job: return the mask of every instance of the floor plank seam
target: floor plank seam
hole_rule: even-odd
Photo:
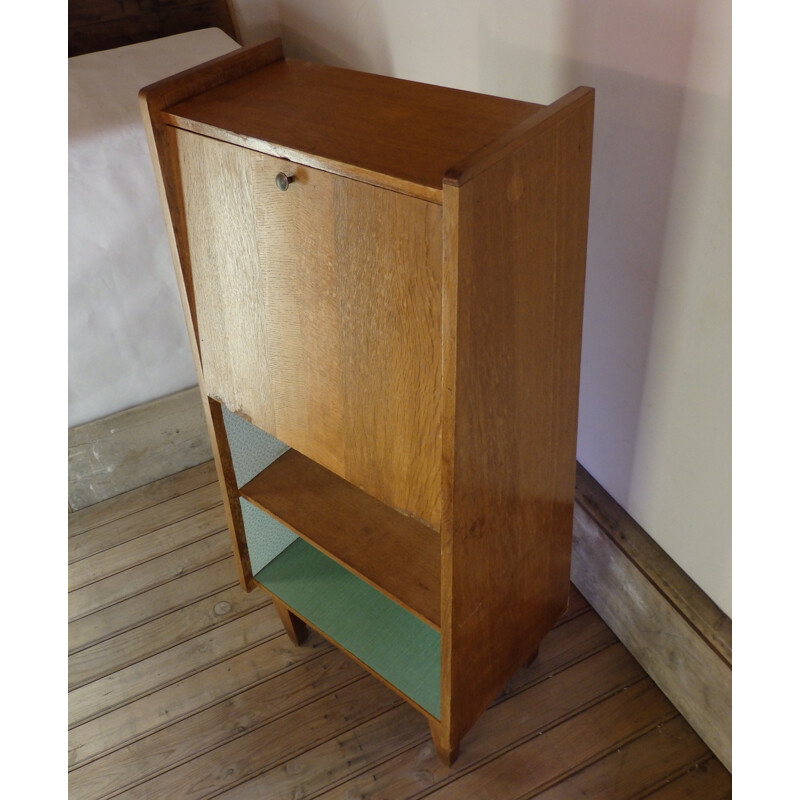
[[[219,623],[211,625],[201,630],[197,630],[181,638],[177,638],[161,649],[138,656],[127,662],[115,665],[106,672],[96,674],[91,679],[69,686],[69,692],[82,688],[102,679],[154,657],[168,652],[176,647],[187,643],[212,631],[218,631],[226,625],[263,609],[271,605],[267,597],[262,603],[252,608],[244,609],[228,617],[221,618]]]
[[[436,791],[474,772],[478,769],[540,736],[571,720],[597,705],[641,683],[650,680],[644,675],[638,679],[599,695],[581,706],[554,719],[506,745],[499,748],[483,758],[477,760],[462,771],[449,776],[436,784],[410,796],[406,800],[421,800]],[[541,786],[536,793],[543,791]],[[520,797],[514,800],[524,800]]]
[[[151,623],[187,607],[187,602],[167,608],[163,611],[114,631],[80,646],[68,651],[68,656],[76,655],[92,647],[109,641],[116,637],[130,632],[138,628]],[[204,594],[191,598],[188,604],[198,603],[208,599],[218,593],[234,589],[238,586],[238,581],[233,581],[222,586],[216,587]],[[84,615],[84,619],[92,614]],[[91,613],[101,613],[97,611]]]
[[[197,490],[219,482],[215,473],[212,478],[206,482],[153,503],[149,503],[117,517],[112,517],[82,530],[68,532],[68,538],[72,538],[97,529],[104,525],[116,522],[146,509],[153,508],[176,499]],[[87,516],[90,511],[97,513],[97,508],[101,503],[112,504],[120,501],[122,494],[107,499],[78,510],[70,512],[70,522],[79,515]],[[138,491],[134,488],[131,492]],[[182,473],[174,473],[178,475]],[[153,484],[145,484],[149,486]]]
[[[192,513],[171,520],[165,525],[158,525],[151,529],[140,532],[130,538],[125,540],[81,556],[68,561],[68,566],[73,566],[101,554],[110,552],[115,548],[136,541],[145,537],[161,531],[167,526],[174,525],[184,522],[200,515],[206,513],[222,506],[221,500],[208,506],[196,510]]]
[[[234,656],[252,649],[265,642],[271,641],[284,634],[282,630],[262,639],[255,643],[208,663],[197,669],[182,674],[174,679],[153,687],[149,687],[147,691],[143,691],[111,706],[105,708],[100,712],[91,715],[69,725],[67,730],[72,730],[78,726],[94,720],[102,716],[132,703],[150,694],[164,689],[201,672],[208,668],[222,663]],[[252,614],[262,610],[264,606],[252,610]],[[91,685],[94,681],[77,688],[76,689]],[[95,680],[102,680],[101,677]]]
[[[532,794],[523,794],[512,800],[535,800],[536,797],[585,770],[617,751],[625,747],[660,726],[680,716],[678,712],[673,708],[635,731],[594,754],[537,787]],[[630,800],[630,798],[620,798],[614,800]]]
[[[107,610],[114,606],[140,596],[152,590],[159,588],[179,579],[226,560],[233,560],[233,555],[229,553],[207,562],[200,563],[198,566],[187,569],[164,580],[109,603],[69,618],[68,622],[70,623],[78,621],[99,612]],[[192,542],[184,547],[189,547],[196,543]],[[177,552],[182,548],[177,548],[178,549],[169,552],[173,553]],[[232,571],[235,575],[235,570],[233,566]]]
[[[599,645],[579,655],[558,664],[556,668],[547,670],[542,674],[521,684],[507,693],[505,687],[501,692],[492,702],[488,708],[493,708],[509,700],[549,679],[606,650],[616,645],[617,641],[611,641]]]
[[[717,758],[710,751],[701,758],[692,760],[680,768],[675,770],[667,776],[663,776],[657,781],[650,786],[638,793],[632,796],[627,800],[645,800],[671,783],[688,774],[693,770],[706,764]]]
[[[147,505],[132,510],[117,517],[110,518],[84,529],[77,531],[68,532],[68,540],[71,541],[86,534],[96,533],[100,528],[117,524],[137,515],[176,501],[194,492],[198,492],[211,486],[218,483],[216,477],[207,483],[194,487],[180,494],[164,499],[153,505]],[[209,508],[217,505],[217,503],[213,503]],[[81,512],[73,512],[73,514]]]
[[[367,676],[359,675],[303,703],[297,705],[263,721],[257,725],[246,729],[217,742],[213,745],[190,755],[163,768],[141,776],[141,779],[130,783],[109,794],[98,796],[92,800],[110,800],[119,795],[184,765],[200,758],[218,748],[235,741],[283,718],[299,710],[366,679]],[[266,767],[265,771],[281,765],[284,761],[276,761]],[[288,759],[296,757],[298,753],[293,753]],[[223,791],[227,791],[232,787],[226,787]]]
[[[408,744],[397,748],[388,756],[372,762],[356,772],[351,773],[339,780],[331,783],[310,794],[303,796],[303,800],[316,800],[353,780],[361,777],[372,771],[380,768],[394,759],[428,743],[432,746],[430,734],[426,731],[410,740]]]
[[[550,678],[567,670],[609,648],[614,646],[618,643],[614,641],[606,645],[596,648],[580,657],[565,662],[550,670],[523,683],[507,694],[502,693],[490,704],[489,708],[495,707],[544,682]],[[400,754],[426,743],[430,738],[426,733],[407,747],[394,751],[388,756],[372,762],[364,768],[305,797],[304,800],[312,800],[331,791],[355,778],[360,777],[394,759]],[[609,696],[626,688],[626,686],[609,692]],[[436,784],[436,789],[445,784]],[[604,695],[598,702],[606,699]],[[513,744],[510,749],[514,748],[518,744]],[[592,704],[587,704],[586,708],[590,708]],[[487,758],[487,762],[493,759]],[[415,798],[422,795],[414,795]]]
[[[119,800],[130,796],[203,800],[276,796],[319,800],[389,796],[395,800],[483,796],[534,800],[541,796],[608,796],[616,800],[654,800],[688,795],[730,800],[730,775],[702,742],[693,738],[685,721],[573,584],[565,613],[556,620],[536,662],[517,671],[490,704],[491,717],[467,744],[452,770],[430,766],[437,760],[426,724],[406,713],[403,698],[381,689],[378,679],[353,666],[335,645],[313,630],[304,647],[294,647],[274,617],[250,617],[272,604],[269,596],[240,598],[227,527],[222,519],[222,494],[212,460],[72,513],[69,522],[69,578],[81,582],[68,591],[76,615],[69,617],[68,661],[78,682],[70,691],[71,714],[84,717],[69,724],[69,790],[84,800]],[[614,542],[625,553],[626,541]],[[658,592],[677,608],[662,588]]]
[[[550,630],[554,630],[562,625],[572,621],[572,620],[576,619],[593,610],[587,603],[586,607],[574,613],[566,613],[555,622]]]
[[[265,765],[263,769],[243,777],[241,781],[222,790],[225,793],[241,783],[245,783],[272,769],[279,767],[284,763],[300,756],[307,751],[362,725],[403,704],[399,702],[368,719],[362,719],[351,728],[341,730],[333,736],[316,743],[308,745],[304,748],[285,756],[283,759]],[[259,725],[242,732],[239,736],[230,737],[224,741],[218,742],[214,747],[208,748],[157,772],[147,776],[142,780],[128,786],[112,794],[104,796],[103,800],[109,800],[121,792],[152,779],[172,769],[194,760],[224,744],[251,733],[285,716],[300,707],[300,705],[275,717],[264,721]],[[580,661],[591,657],[601,651],[617,643],[613,642],[607,645],[594,649],[590,652],[585,653],[583,657],[576,659],[571,659],[556,668],[534,678],[530,681],[517,687],[515,691],[499,699],[495,702],[503,702],[530,688],[535,686],[552,676],[574,665]],[[370,764],[366,769],[350,775],[342,781],[332,783],[308,796],[308,800],[321,794],[332,790],[345,781],[351,779],[357,775],[374,768],[388,759],[382,759],[381,761]],[[304,707],[359,681],[370,680],[369,676],[365,674],[357,677],[323,694],[317,696],[305,703],[300,704]],[[419,737],[402,749],[402,752],[424,744],[427,738],[427,733]],[[397,757],[399,750],[392,753],[391,758]],[[582,615],[578,613],[572,620]],[[331,645],[328,652],[334,649]],[[242,689],[239,693],[247,689]],[[218,795],[209,795],[213,797]]]
[[[103,580],[119,575],[132,568],[141,566],[151,562],[170,553],[175,552],[182,548],[174,548],[136,562],[129,563],[118,570],[108,573],[76,586],[71,587],[68,591],[69,593],[86,588]],[[221,533],[227,533],[227,526],[224,526],[207,534],[191,540],[180,546],[185,547],[199,542]]]
[[[268,765],[261,769],[253,771],[230,784],[196,800],[213,800],[248,782],[257,778],[269,771],[276,769],[314,749],[326,743],[334,740],[404,705],[404,700],[396,695],[389,706],[371,715],[364,717],[348,727],[343,727],[330,736],[311,742],[306,742],[303,746]],[[365,675],[360,680],[368,680],[371,676]]]
[[[134,507],[120,514],[104,518],[88,527],[78,530],[74,530],[75,525],[71,519],[73,530],[68,534],[68,539],[73,540],[86,534],[92,534],[105,527],[115,526],[138,515],[147,515],[158,516],[155,512],[165,506],[172,504],[177,505],[184,503],[194,495],[200,497],[214,486],[219,486],[217,478],[213,476],[209,481],[192,486],[179,493],[164,498],[154,503],[148,503]],[[93,506],[83,510],[89,511],[97,508]],[[223,501],[220,492],[220,503]],[[119,498],[111,498],[115,501]]]
[[[330,643],[321,640],[319,652],[312,653],[310,657],[294,663],[259,679],[246,684],[218,698],[187,713],[170,719],[169,721],[128,738],[101,752],[94,755],[83,761],[77,762],[69,767],[69,772],[92,763],[132,744],[208,710],[227,701],[244,692],[256,687],[290,671],[296,667],[310,663],[335,649]],[[233,654],[228,658],[233,658],[256,648],[260,645],[286,635],[284,631],[280,631],[272,636],[261,640],[250,647],[246,648]],[[138,699],[161,689],[156,689],[141,695]],[[92,719],[97,719],[109,712],[103,712]],[[126,703],[117,708],[123,708]],[[217,663],[224,663],[224,659]]]

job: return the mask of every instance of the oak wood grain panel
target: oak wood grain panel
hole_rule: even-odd
[[[567,603],[574,488],[577,409],[594,96],[590,93],[579,95],[544,126],[525,129],[524,139],[486,170],[478,170],[461,186],[444,185],[445,244],[444,287],[443,560],[443,698],[451,698],[450,745],[459,739],[512,674],[526,660]]]
[[[438,526],[440,502],[440,397],[441,263],[439,206],[178,130],[175,134],[179,148],[205,391],[236,413],[392,507]],[[286,193],[278,190],[273,179],[282,170],[296,178]]]
[[[139,101],[163,212],[181,300],[202,395],[204,391],[196,336],[191,261],[187,240],[180,172],[173,128],[162,122],[161,114],[164,108],[220,85],[283,58],[281,39],[275,39],[226,54],[142,88],[139,93]]]
[[[223,145],[177,130],[176,136],[189,250],[191,254],[192,280],[195,293],[199,351],[206,394],[218,397],[225,386],[224,401],[231,410],[247,418],[242,409],[249,405],[249,394],[262,399],[260,412],[266,417],[274,418],[271,400],[269,361],[264,345],[267,340],[267,322],[262,310],[263,291],[258,259],[254,202],[250,184],[250,155],[244,150]]]
[[[431,199],[441,197],[442,178],[447,168],[494,140],[540,107],[536,104],[451,89],[288,59],[169,108],[167,118],[174,124],[276,155],[375,181],[390,180],[389,185]],[[312,158],[312,162],[304,162],[303,153]]]
[[[261,410],[258,398],[250,396],[244,410],[253,409],[254,421],[281,441],[306,453],[339,474],[344,474],[344,434],[342,427],[343,382],[340,361],[340,333],[337,303],[338,270],[331,233],[335,223],[334,206],[335,180],[325,173],[300,168],[281,160],[248,152],[256,214],[253,225],[257,237],[259,261],[257,267],[261,282],[257,297],[265,327],[262,339],[270,382],[273,423],[267,416],[269,409]],[[278,189],[274,180],[280,171],[291,175],[294,181],[286,193]]]
[[[346,445],[346,478],[370,494],[406,514],[417,516],[438,530],[441,502],[441,210],[440,206],[337,177],[335,201],[335,253],[339,268],[338,307],[341,329],[341,360],[344,388],[343,428]]]
[[[410,517],[402,515],[295,451],[288,451],[241,489],[242,496],[278,520],[338,562],[437,628],[440,617],[440,541],[436,532]]]
[[[145,87],[139,91],[139,101],[173,260],[180,299],[186,323],[215,464],[222,491],[222,497],[240,583],[246,590],[251,587],[252,579],[240,509],[233,499],[236,489],[228,446],[220,409],[211,405],[206,392],[198,344],[191,256],[189,249],[182,183],[175,130],[162,122],[161,113],[166,106],[173,104],[283,58],[282,44],[278,38],[221,56]]]

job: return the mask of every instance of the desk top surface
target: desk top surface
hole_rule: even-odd
[[[440,192],[444,174],[450,167],[491,143],[540,109],[541,105],[288,59],[279,61],[173,106],[164,112],[168,123],[290,159],[304,153],[325,162],[345,164]]]

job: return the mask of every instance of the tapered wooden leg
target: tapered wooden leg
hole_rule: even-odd
[[[429,721],[430,731],[434,746],[439,757],[448,767],[452,765],[458,756],[460,742],[452,740],[441,724],[436,723]]]
[[[288,636],[295,645],[301,645],[307,637],[308,631],[306,624],[292,613],[287,606],[278,599],[273,596],[273,603],[276,609]]]

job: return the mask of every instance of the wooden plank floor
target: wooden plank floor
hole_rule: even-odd
[[[426,798],[464,800],[573,800],[577,798],[676,800],[680,798],[730,798],[732,778],[574,588],[569,611],[543,642],[537,662],[519,672],[464,740],[454,768],[443,767],[434,753],[425,720],[315,633],[303,647],[292,646],[264,592],[243,593],[238,587],[213,464],[207,463],[70,515],[69,731],[70,799],[112,798],[166,800],[185,798],[344,800]]]

